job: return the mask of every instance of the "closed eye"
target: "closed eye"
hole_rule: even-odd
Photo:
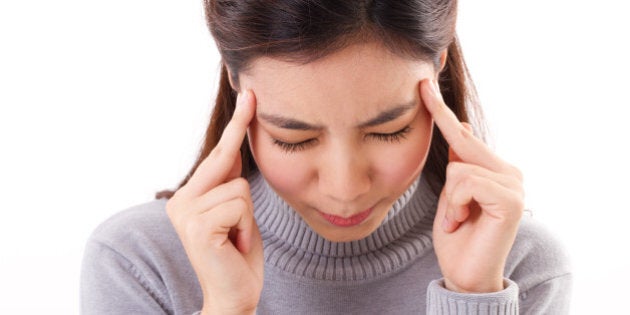
[[[405,139],[407,135],[412,129],[409,125],[402,129],[393,133],[370,133],[365,136],[376,140],[388,143],[398,143]],[[288,153],[293,153],[301,151],[317,143],[319,141],[315,138],[309,139],[296,143],[290,143],[275,139],[273,139],[273,143],[278,146],[284,151]]]
[[[390,142],[390,143],[394,142],[399,143],[401,140],[406,139],[407,134],[411,131],[412,128],[408,125],[402,129],[393,133],[373,133],[366,135],[372,137],[375,139],[386,142]]]
[[[284,151],[288,153],[292,153],[297,152],[303,150],[317,141],[317,139],[310,139],[296,143],[289,143],[285,142],[275,139],[273,139],[273,143],[278,146]]]

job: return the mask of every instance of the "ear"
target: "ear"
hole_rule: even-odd
[[[438,72],[441,72],[444,68],[445,67],[448,55],[448,51],[446,48],[440,55],[439,61],[440,63],[440,67]]]
[[[225,66],[225,67],[227,70],[228,77],[229,83],[233,90],[239,92],[239,90],[237,86],[236,87],[233,81],[233,78],[231,69],[226,65]]]

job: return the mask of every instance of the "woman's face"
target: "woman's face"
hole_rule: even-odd
[[[426,78],[435,78],[436,72],[430,63],[403,59],[374,44],[361,44],[351,46],[320,60],[303,65],[266,58],[258,58],[246,73],[240,73],[241,89],[252,89],[257,99],[256,116],[250,125],[248,133],[253,154],[260,171],[269,184],[288,204],[294,208],[314,231],[328,240],[337,242],[354,240],[366,237],[378,227],[393,204],[419,175],[424,165],[430,144],[433,121],[419,98],[419,82]]]

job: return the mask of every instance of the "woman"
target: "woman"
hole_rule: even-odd
[[[455,35],[456,1],[438,0],[394,1],[205,1],[207,20],[223,59],[222,77],[216,103],[199,159],[175,193],[161,193],[158,200],[122,212],[101,225],[87,244],[82,281],[82,304],[84,313],[263,314],[420,314],[567,314],[571,276],[562,250],[546,232],[529,218],[522,218],[523,206],[522,176],[517,169],[499,158],[473,132],[481,123],[467,124],[469,113],[480,121],[473,91]]]

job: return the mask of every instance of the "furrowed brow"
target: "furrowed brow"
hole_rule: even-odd
[[[268,114],[264,113],[259,113],[258,117],[267,122],[281,128],[287,129],[309,131],[316,130],[320,130],[325,129],[321,126],[317,125],[313,125],[305,122],[290,118],[277,115]]]
[[[381,113],[375,117],[369,120],[358,125],[360,129],[361,128],[371,127],[383,124],[396,119],[415,107],[419,103],[415,100],[408,103],[396,106]]]
[[[264,121],[280,128],[286,129],[306,131],[316,131],[324,129],[324,127],[320,125],[314,125],[295,119],[278,115],[262,113],[260,112],[256,115]],[[415,107],[418,101],[414,100],[406,104],[399,105],[380,113],[375,117],[358,125],[359,128],[373,127],[396,119]]]

